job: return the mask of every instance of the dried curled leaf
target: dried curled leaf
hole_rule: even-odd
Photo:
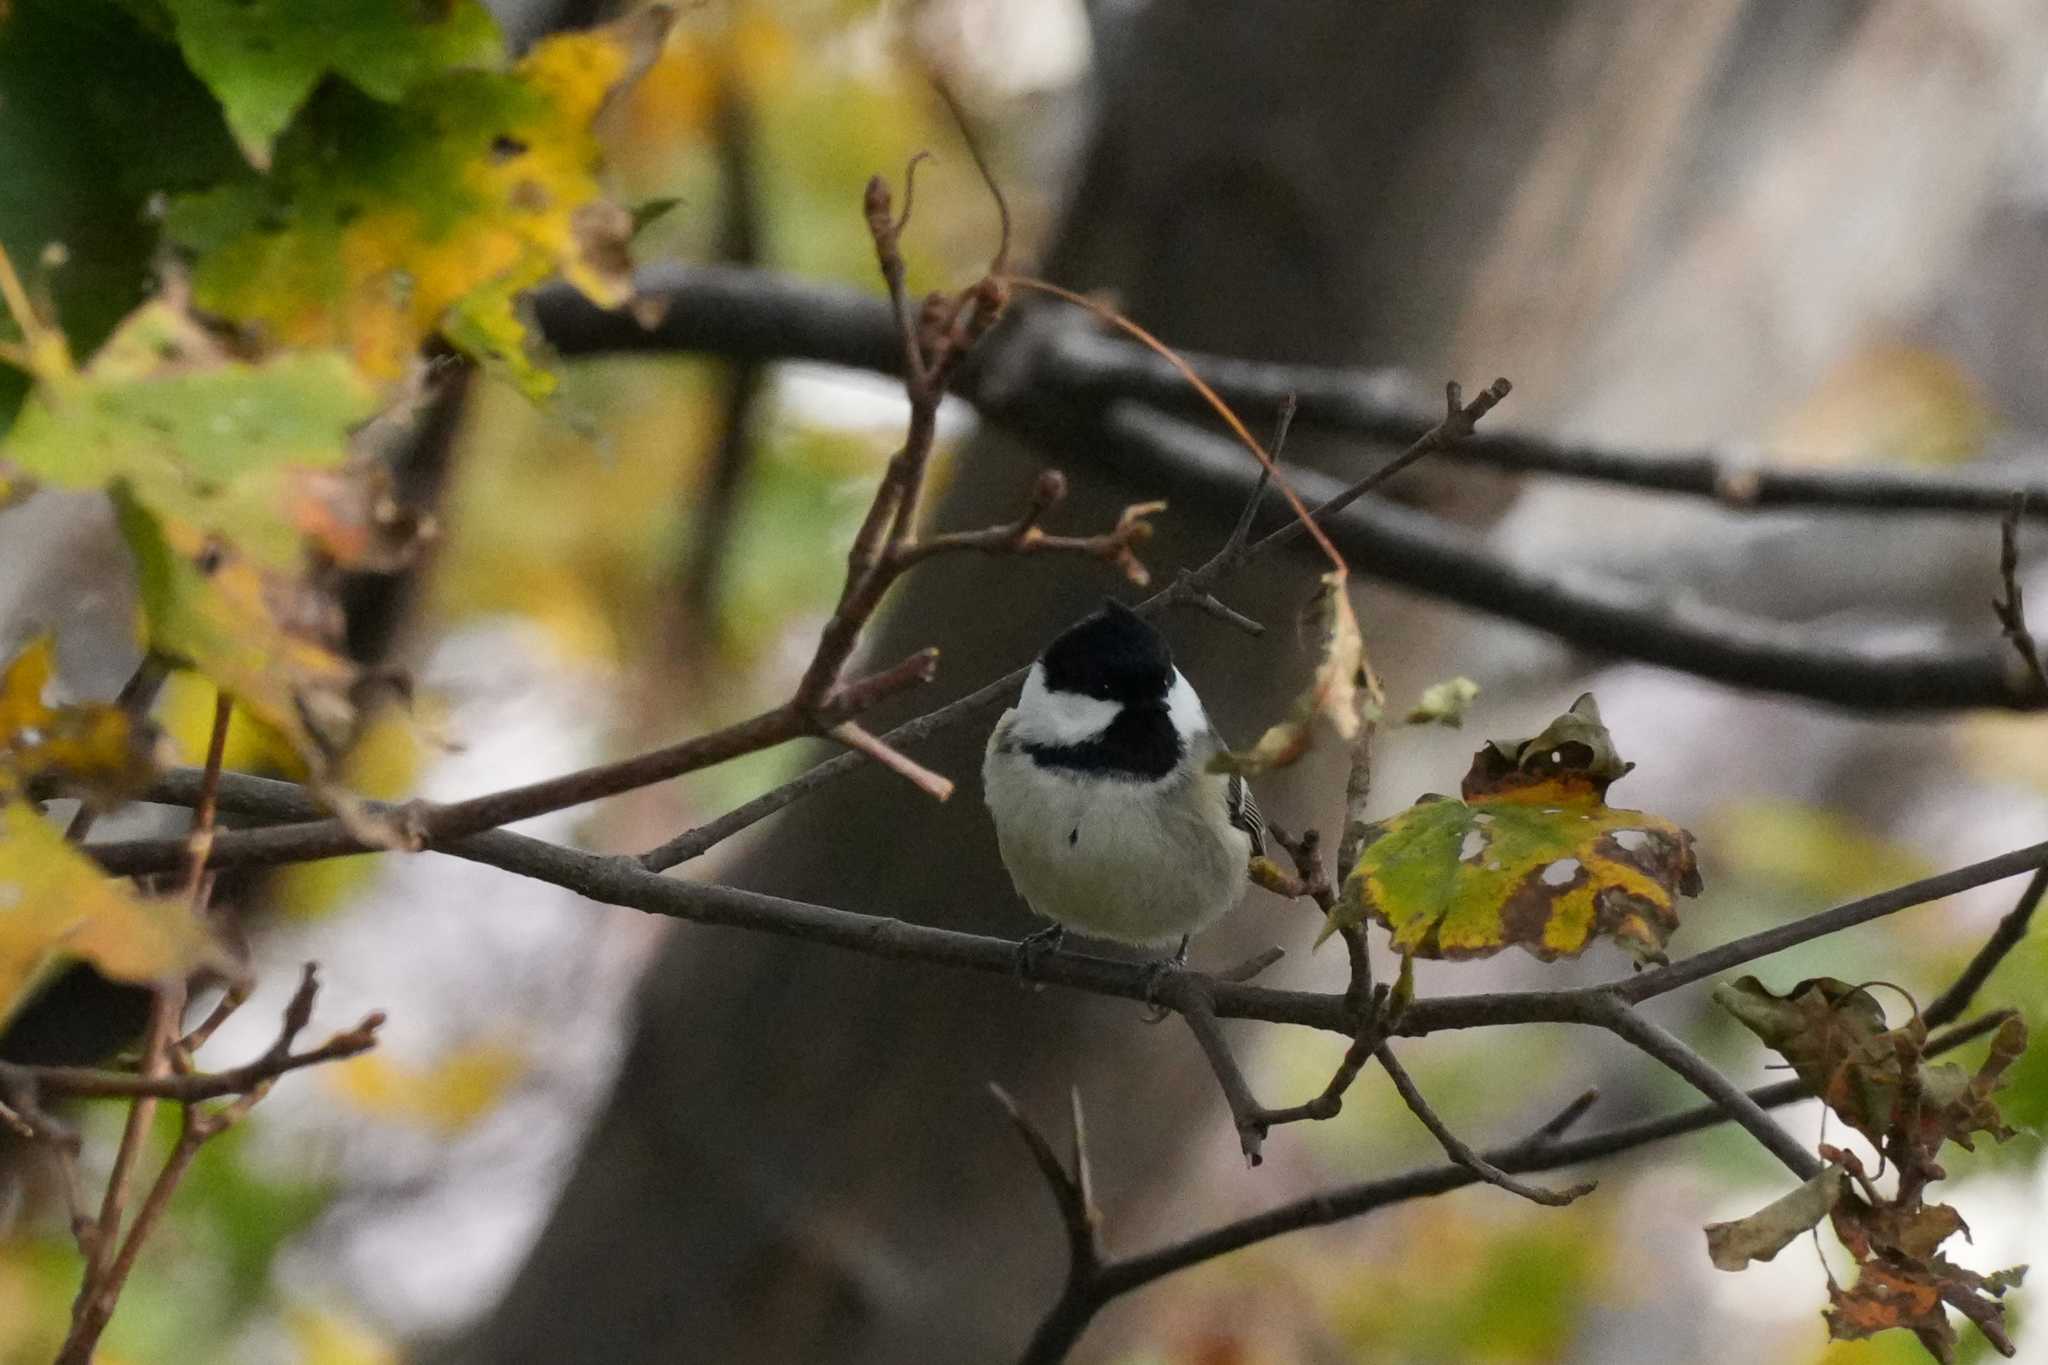
[[[1926,1065],[1919,1059],[1927,1034],[1917,1017],[1894,1029],[1888,1027],[1881,1006],[1869,990],[1827,977],[1802,981],[1782,997],[1773,994],[1752,975],[1715,988],[1714,999],[1791,1064],[1798,1075],[1848,1124],[1877,1144],[1902,1123],[1911,1127],[1910,1139],[1931,1155],[1944,1139],[1970,1149],[1976,1132],[1987,1132],[2000,1142],[2014,1135],[1991,1099],[2006,1071],[2026,1047],[2026,1026],[2016,1015],[2002,1023],[1985,1062],[1974,1075],[1953,1064]]]
[[[105,975],[132,982],[154,982],[180,976],[207,965],[230,970],[230,960],[186,900],[147,900],[133,893],[125,881],[108,878],[27,803],[12,800],[0,806],[0,1024],[4,1024],[56,966],[69,959],[86,959]]]
[[[2002,1297],[2025,1274],[2022,1266],[1987,1275],[1956,1265],[1940,1253],[1946,1240],[1969,1229],[1954,1206],[1923,1202],[1925,1185],[1945,1174],[1934,1157],[1947,1140],[1966,1146],[1980,1130],[2003,1139],[2011,1134],[1990,1097],[2026,1043],[2026,1029],[2016,1016],[2003,1022],[1978,1072],[1924,1063],[1925,1029],[1918,1016],[1891,1029],[1871,991],[1826,977],[1802,982],[1781,998],[1748,977],[1716,989],[1716,1000],[1779,1053],[1836,1114],[1867,1137],[1899,1171],[1895,1194],[1883,1195],[1853,1153],[1822,1145],[1831,1179],[1825,1191],[1814,1181],[1749,1220],[1707,1228],[1710,1252],[1721,1269],[1738,1269],[1783,1232],[1810,1216],[1825,1192],[1832,1229],[1859,1267],[1851,1288],[1831,1281],[1826,1320],[1834,1339],[1857,1339],[1895,1328],[1910,1330],[1938,1360],[1953,1361],[1957,1337],[1945,1311],[1952,1307],[1972,1320],[1995,1349],[2012,1356]]]
[[[1678,923],[1676,900],[1702,888],[1689,832],[1662,817],[1604,805],[1606,787],[1631,767],[1620,761],[1589,694],[1533,740],[1489,743],[1477,753],[1458,800],[1426,796],[1408,811],[1368,827],[1367,840],[1323,936],[1370,917],[1390,929],[1397,952],[1425,957],[1475,957],[1518,945],[1545,960],[1578,955],[1597,936],[1611,937],[1642,960],[1661,961],[1664,944]]]
[[[57,791],[109,805],[134,795],[147,784],[159,767],[160,736],[153,726],[136,720],[116,705],[92,702],[50,706],[43,699],[54,672],[54,641],[46,635],[28,644],[0,676],[0,799],[19,798],[35,783],[51,783]]]
[[[1738,1220],[1706,1225],[1705,1232],[1711,1264],[1724,1271],[1738,1271],[1755,1261],[1767,1262],[1791,1242],[1829,1217],[1841,1195],[1844,1172],[1842,1165],[1830,1163],[1821,1173],[1753,1214]]]
[[[113,489],[120,529],[133,557],[151,648],[204,674],[254,719],[278,731],[321,774],[353,735],[358,670],[332,647],[340,631],[331,600],[294,580],[268,571],[225,543],[179,521],[160,518],[119,483]]]
[[[166,222],[172,238],[194,253],[194,297],[205,309],[249,325],[280,346],[343,348],[372,377],[395,379],[429,336],[439,330],[480,358],[505,365],[531,394],[546,391],[549,377],[530,358],[515,303],[522,292],[557,272],[600,305],[617,306],[629,301],[631,213],[603,199],[595,175],[600,153],[590,124],[610,94],[652,60],[667,29],[668,11],[656,6],[613,26],[545,38],[510,70],[451,70],[419,82],[393,103],[322,94],[279,142],[272,174],[176,201]]]
[[[1211,760],[1211,770],[1252,776],[1294,763],[1309,749],[1315,720],[1325,717],[1340,736],[1348,741],[1357,734],[1360,722],[1358,694],[1365,665],[1363,638],[1345,590],[1343,574],[1334,571],[1323,576],[1313,607],[1319,622],[1320,648],[1318,665],[1308,688],[1294,700],[1285,719],[1269,728],[1250,750],[1221,753]]]

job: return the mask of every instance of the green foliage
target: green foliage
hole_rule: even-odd
[[[297,567],[304,532],[326,533],[317,473],[347,459],[350,430],[372,414],[377,401],[374,389],[343,355],[330,351],[289,352],[256,361],[234,360],[208,332],[171,304],[156,300],[133,314],[78,376],[52,376],[27,403],[0,449],[0,455],[48,486],[97,489],[123,480],[138,501],[280,568]],[[350,542],[334,534],[325,547],[347,560]]]
[[[204,674],[256,719],[285,736],[296,750],[323,768],[354,732],[356,669],[306,626],[308,617],[325,620],[318,596],[272,576],[225,544],[180,522],[162,520],[140,503],[123,482],[113,486],[119,523],[134,559],[151,649]]]
[[[175,48],[144,29],[131,14],[101,0],[16,0],[0,9],[0,247],[29,269],[53,246],[62,263],[44,271],[51,299],[75,347],[90,352],[151,288],[151,259],[158,246],[157,229],[147,209],[153,196],[201,187],[237,170],[241,159],[207,91],[186,69]],[[0,367],[0,426],[27,389],[25,377]]]
[[[526,357],[515,295],[558,271],[600,304],[621,305],[630,294],[626,248],[632,215],[603,199],[595,179],[599,152],[589,125],[612,90],[638,72],[664,32],[657,10],[636,23],[546,39],[510,71],[450,69],[414,83],[403,98],[387,104],[344,85],[327,85],[278,142],[272,172],[177,200],[167,221],[171,238],[195,254],[194,293],[201,306],[254,328],[270,344],[298,347],[343,346],[371,376],[394,379],[428,336],[446,327],[449,339],[485,359],[510,366],[530,392],[546,388]]]
[[[1663,945],[1677,925],[1676,898],[1701,890],[1690,834],[1662,817],[1604,805],[1606,787],[1630,768],[1619,759],[1589,694],[1534,739],[1491,742],[1477,753],[1458,800],[1427,795],[1410,810],[1373,826],[1325,933],[1372,918],[1390,929],[1398,952],[1426,957],[1480,957],[1517,944],[1545,960],[1581,953],[1596,935],[1612,937],[1641,959],[1661,960]]]
[[[268,166],[273,141],[286,128],[323,75],[331,71],[377,99],[395,103],[426,79],[454,67],[495,65],[503,46],[495,24],[479,0],[423,5],[414,0],[161,0],[190,69],[217,95],[233,132],[253,165]]]

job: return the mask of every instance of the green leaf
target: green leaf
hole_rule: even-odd
[[[503,44],[494,21],[479,0],[446,0],[432,5],[413,0],[162,0],[188,64],[219,99],[229,124],[252,165],[267,168],[274,139],[286,128],[324,74],[333,71],[373,98],[395,103],[429,78],[458,67],[496,67],[502,60]]]
[[[144,506],[124,483],[112,487],[120,529],[136,562],[137,582],[152,648],[203,673],[258,721],[273,728],[313,764],[316,775],[326,771],[354,734],[356,668],[331,647],[329,605],[311,590],[261,568],[229,546],[180,521],[161,518]]]
[[[187,901],[152,901],[137,896],[124,880],[108,878],[29,805],[13,800],[0,805],[0,1025],[7,1021],[55,966],[69,959],[85,959],[106,976],[135,983],[177,978],[207,963],[231,970],[231,964],[203,922],[192,914]]]
[[[88,353],[141,301],[149,287],[159,231],[146,207],[159,193],[195,190],[241,170],[242,161],[209,93],[189,72],[175,47],[141,27],[133,16],[102,0],[15,0],[0,7],[0,213],[0,244],[34,285],[39,275],[74,347]],[[0,426],[27,390],[17,372],[0,367]]]
[[[612,90],[634,77],[657,49],[668,18],[658,7],[612,27],[544,39],[511,71],[454,71],[424,80],[397,103],[381,103],[345,86],[325,85],[278,143],[272,174],[175,201],[167,223],[171,237],[195,254],[194,291],[201,307],[247,325],[271,343],[293,347],[341,347],[374,378],[396,379],[429,336],[458,316],[453,332],[483,358],[502,360],[523,332],[506,301],[557,272],[596,302],[615,307],[630,298],[630,213],[603,198],[595,176],[600,154],[590,124]]]
[[[274,567],[297,565],[304,532],[312,532],[339,561],[355,562],[355,544],[332,515],[323,494],[331,472],[349,456],[349,431],[375,411],[376,393],[345,356],[333,351],[289,353],[256,362],[231,359],[204,329],[168,302],[146,304],[115,333],[82,374],[39,386],[0,449],[0,456],[48,485],[99,489],[121,479],[154,510],[226,539]]]
[[[1609,936],[1643,960],[1661,960],[1663,946],[1678,923],[1676,898],[1701,890],[1690,834],[1661,816],[1606,806],[1602,798],[1613,777],[1625,772],[1588,696],[1535,740],[1491,743],[1478,752],[1463,787],[1464,800],[1427,796],[1407,811],[1372,826],[1324,935],[1371,917],[1390,929],[1396,951],[1426,957],[1474,957],[1518,945],[1545,960],[1578,955],[1597,936]]]
[[[1779,1251],[1827,1217],[1841,1196],[1844,1172],[1840,1164],[1829,1164],[1817,1175],[1755,1213],[1738,1220],[1706,1225],[1705,1230],[1710,1259],[1717,1269],[1738,1272],[1752,1262],[1772,1260]]]

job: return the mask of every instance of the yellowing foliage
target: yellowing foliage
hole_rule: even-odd
[[[396,379],[427,337],[445,327],[455,343],[510,367],[531,393],[548,383],[526,357],[515,294],[558,272],[596,302],[614,307],[628,300],[630,213],[604,199],[594,176],[600,155],[589,124],[612,91],[653,58],[667,23],[657,8],[613,27],[550,37],[509,71],[461,70],[439,74],[390,105],[362,99],[314,107],[281,139],[271,177],[228,185],[175,203],[168,224],[172,236],[195,252],[194,291],[201,306],[249,325],[275,346],[345,348],[369,376]]]
[[[104,974],[125,981],[154,982],[183,975],[205,964],[230,965],[210,933],[184,901],[151,901],[137,896],[124,881],[108,878],[29,805],[16,801],[0,806],[0,1024],[9,1019],[55,965],[70,958],[85,958]]]
[[[1630,768],[1618,758],[1589,693],[1541,734],[1529,740],[1495,741],[1478,752],[1458,800],[1428,796],[1406,812],[1372,826],[1325,934],[1370,917],[1389,928],[1396,951],[1423,957],[1481,957],[1518,944],[1544,960],[1578,955],[1595,936],[1610,936],[1641,959],[1661,960],[1663,946],[1678,923],[1676,897],[1697,894],[1701,886],[1689,833],[1662,817],[1604,805],[1606,787]]]

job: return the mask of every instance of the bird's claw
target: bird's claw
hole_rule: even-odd
[[[1189,938],[1184,934],[1175,953],[1170,958],[1154,961],[1146,966],[1142,1000],[1148,1008],[1143,1021],[1156,1024],[1171,1015],[1171,1008],[1157,1000],[1157,991],[1168,977],[1184,969],[1187,957]]]
[[[1013,970],[1020,983],[1035,974],[1039,962],[1045,956],[1059,951],[1066,932],[1063,925],[1056,923],[1046,928],[1028,935],[1016,943]]]

